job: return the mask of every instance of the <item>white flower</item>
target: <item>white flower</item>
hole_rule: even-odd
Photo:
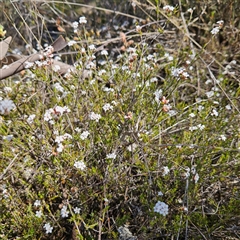
[[[195,114],[194,113],[190,113],[189,116],[189,117],[194,118],[195,116]]]
[[[92,44],[87,47],[91,50],[95,50],[96,49],[94,45]]]
[[[174,66],[171,70],[171,75],[175,77],[180,78],[180,77],[184,79],[188,78],[189,76],[189,75],[186,71],[186,69],[181,67],[182,68],[174,68]]]
[[[156,212],[163,215],[164,216],[166,216],[168,213],[168,205],[166,203],[159,201],[158,201],[154,207],[154,212]]]
[[[142,27],[138,25],[136,27],[136,31],[139,32],[141,32]]]
[[[163,196],[163,194],[160,190],[158,193],[158,196]]]
[[[33,64],[35,63],[31,62],[26,61],[25,64],[25,69],[28,69],[33,67],[35,65]]]
[[[174,7],[169,5],[167,5],[163,7],[163,10],[167,12],[172,12],[174,9]]]
[[[199,105],[197,109],[198,109],[199,113],[200,112],[204,109],[204,106],[200,105]]]
[[[81,209],[77,207],[76,206],[73,210],[75,214],[80,214],[80,211]]]
[[[34,114],[30,115],[29,115],[27,119],[27,122],[30,124],[32,124],[34,119],[35,119],[36,115]]]
[[[72,139],[72,136],[70,134],[66,133],[63,135],[56,136],[55,141],[55,142],[59,144],[65,140],[66,139]]]
[[[161,101],[162,95],[162,91],[160,88],[158,91],[157,89],[154,93],[155,97],[155,101],[158,103],[162,102]]]
[[[63,144],[59,143],[61,144],[58,144],[58,148],[57,146],[56,150],[59,154],[60,153],[62,152],[64,148]]]
[[[40,200],[36,200],[34,203],[35,208],[36,207],[41,206],[41,201]]]
[[[71,40],[68,42],[68,46],[72,46],[77,43],[75,40]]]
[[[116,154],[114,153],[110,153],[112,154],[107,154],[106,158],[111,159],[115,159],[116,158]]]
[[[205,127],[205,125],[199,124],[197,126],[199,130],[203,130]]]
[[[103,109],[105,112],[109,110],[113,110],[113,106],[108,103],[104,105],[103,108]]]
[[[0,113],[3,114],[7,114],[12,110],[16,108],[16,107],[12,100],[6,99],[4,99],[0,101]]]
[[[9,197],[8,191],[9,190],[5,189],[5,185],[4,188],[2,192],[3,197],[6,199]]]
[[[172,61],[173,59],[173,58],[169,53],[165,53],[164,56],[165,57],[169,60],[167,61]]]
[[[163,176],[167,175],[170,171],[168,167],[166,166],[164,166],[163,169]]]
[[[78,27],[78,23],[79,22],[75,21],[72,23],[72,27],[75,29],[79,28]]]
[[[220,135],[219,140],[225,141],[226,140],[226,136],[224,135]]]
[[[197,126],[190,126],[189,129],[191,131],[197,130],[198,129]]]
[[[4,87],[3,91],[4,89],[4,92],[9,93],[13,92],[12,91],[12,88],[10,87],[6,87],[8,86]]]
[[[86,53],[86,50],[83,46],[81,49],[81,53]]]
[[[97,114],[93,112],[92,111],[89,115],[90,120],[95,120],[93,121],[99,122],[99,121],[101,117],[101,115],[99,114]]]
[[[85,163],[82,161],[77,161],[74,163],[74,167],[75,167],[81,170],[84,170],[86,167]]]
[[[56,82],[58,83],[53,84],[53,87],[58,91],[63,93],[64,92],[64,88],[62,87],[60,83]]]
[[[70,112],[70,109],[66,106],[62,107],[60,106],[56,106],[54,109],[54,113],[56,114],[60,114],[61,115],[66,112]]]
[[[88,131],[84,131],[80,136],[81,139],[84,140],[88,137],[90,133]]]
[[[114,89],[113,88],[103,87],[102,91],[103,90],[105,92],[114,92]]]
[[[67,211],[67,206],[63,206],[61,210],[61,217],[63,218],[68,217],[69,213],[69,211]]]
[[[90,62],[86,65],[86,69],[91,69],[96,67],[96,64],[94,62]]]
[[[107,56],[108,54],[109,53],[105,50],[102,50],[101,53],[101,55],[103,55]]]
[[[206,92],[207,97],[210,98],[213,96],[214,96],[214,91],[208,91],[210,92]]]
[[[219,27],[215,27],[211,30],[211,34],[214,35],[215,35],[219,32],[220,28]]]
[[[3,140],[11,141],[13,139],[13,135],[6,135],[8,136],[3,136]]]
[[[228,110],[231,110],[231,105],[227,105],[224,107]]]
[[[158,81],[157,77],[154,77],[150,79],[151,84],[152,83],[154,82],[158,82]]]
[[[47,223],[42,227],[46,230],[46,234],[51,233],[52,233],[53,227],[50,227],[52,226],[48,223]]]
[[[101,76],[106,73],[106,70],[103,69],[99,71],[98,74],[100,76]]]
[[[137,147],[138,145],[135,143],[132,144],[127,147],[127,149],[129,152],[133,152]]]
[[[42,211],[40,209],[38,212],[37,210],[35,215],[39,218],[41,218],[42,215]]]
[[[82,24],[86,24],[87,22],[86,17],[83,16],[79,18],[79,23]]]
[[[212,116],[216,116],[216,118],[219,114],[216,109],[213,109],[211,115]]]
[[[51,108],[47,110],[46,111],[44,115],[44,121],[50,121],[52,119],[52,115],[51,114],[53,113],[53,109]]]

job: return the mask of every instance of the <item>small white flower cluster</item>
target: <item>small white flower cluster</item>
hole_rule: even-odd
[[[169,208],[168,210],[168,205],[166,203],[159,201],[158,201],[154,207],[154,212],[156,212],[164,216],[165,216],[168,214]]]
[[[68,209],[67,211],[67,206],[64,205],[61,210],[61,217],[64,218],[68,217],[69,213]]]
[[[210,114],[212,116],[218,117],[219,114],[217,110],[215,109],[214,108]]]
[[[212,36],[213,35],[216,35],[220,30],[221,29],[222,29],[224,22],[225,21],[221,20],[217,22],[217,24],[218,26],[213,28],[211,31]]]
[[[107,154],[106,157],[108,159],[115,159],[117,155],[114,153],[109,153],[111,154]]]
[[[77,43],[75,40],[71,40],[68,42],[68,46],[72,46]]]
[[[205,127],[205,125],[199,124],[196,126],[190,126],[189,129],[190,131],[194,131],[200,129],[198,130],[203,130]]]
[[[154,93],[155,97],[155,101],[159,104],[161,101],[162,95],[162,91],[160,88],[158,91],[157,89]]]
[[[5,93],[11,93],[13,90],[11,87],[5,86],[3,89]]]
[[[101,55],[106,56],[108,55],[108,52],[106,50],[102,50],[101,53]]]
[[[81,139],[84,140],[88,137],[90,133],[87,131],[83,131],[80,136]]]
[[[75,214],[80,214],[81,208],[77,207],[76,206],[73,210]]]
[[[163,7],[163,10],[169,13],[169,12],[173,12],[174,11],[174,7],[169,5],[167,5]]]
[[[86,17],[83,16],[79,18],[79,21],[74,21],[72,24],[73,30],[74,28],[74,33],[78,32],[77,31],[77,30],[79,23],[82,24],[86,24],[87,22],[87,21]]]
[[[182,67],[180,68],[174,68],[174,66],[171,70],[171,75],[179,79],[184,79],[189,78],[190,75],[187,73],[186,69]]]
[[[82,24],[86,24],[87,22],[86,18],[87,17],[83,16],[79,18],[79,23]]]
[[[47,46],[44,50],[44,51],[43,55],[47,58],[53,58],[53,56],[54,48],[51,46]]]
[[[0,114],[9,114],[10,111],[16,108],[16,107],[12,100],[6,99],[2,99],[4,100],[0,100]]]
[[[36,115],[34,114],[30,115],[29,115],[26,121],[27,121],[28,124],[32,124],[34,119],[35,119]]]
[[[61,107],[62,106],[57,106],[53,108],[51,108],[47,110],[46,111],[44,115],[44,121],[46,121],[50,123],[50,124],[54,124],[54,122],[53,118],[56,118],[63,115],[65,113],[71,112],[70,111],[70,110],[67,106]]]
[[[101,115],[99,114],[93,113],[95,112],[90,112],[89,116],[90,120],[95,120],[93,121],[99,122],[100,118],[101,120]]]
[[[220,135],[219,140],[225,141],[227,139],[225,135],[221,134],[223,135]]]
[[[5,136],[2,136],[3,140],[11,141],[13,139],[13,135],[9,135]]]
[[[98,72],[98,76],[101,76],[107,73],[106,70],[102,69]]]
[[[37,208],[41,206],[41,201],[40,200],[36,200],[34,203],[34,206]],[[36,214],[35,213],[36,217],[41,218],[43,214],[41,210],[41,209],[35,212],[37,213]]]
[[[27,61],[23,64],[25,64],[25,69],[32,68],[41,67],[50,66],[53,62],[53,56],[54,48],[52,46],[48,46],[44,49],[43,54],[42,56],[40,53],[39,58],[39,60],[37,60],[34,62],[29,62]],[[53,68],[55,71],[59,71],[60,70],[60,66],[56,67],[57,66],[53,66]]]
[[[164,55],[165,59],[166,57],[168,61],[173,61],[173,57],[168,53],[166,52]]]
[[[141,26],[137,25],[136,27],[136,31],[139,32],[141,32],[142,28]]]
[[[2,195],[4,199],[5,199],[9,198],[10,194],[8,192],[8,190],[7,190],[5,185],[3,185],[2,188]]]
[[[52,85],[54,89],[55,89],[60,92],[64,93],[65,91],[61,84],[57,82],[58,83],[56,83]]]
[[[130,231],[127,226],[121,226],[116,230],[118,230],[120,237],[119,235],[119,239],[133,240],[137,240],[137,237],[133,236],[133,235]]]
[[[194,118],[195,116],[195,114],[194,113],[190,113],[189,116],[189,117]]]
[[[164,166],[163,168],[163,172],[162,175],[164,176],[168,175],[169,171],[170,173],[170,168],[169,170],[168,166]]]
[[[113,106],[111,104],[107,103],[102,107],[105,112],[109,110],[113,110]]]
[[[53,227],[49,224],[51,223],[47,223],[43,226],[44,230],[45,228],[46,234],[52,233]]]
[[[37,207],[41,206],[41,201],[40,200],[36,200],[34,203],[34,206]]]
[[[72,139],[72,136],[70,134],[66,133],[63,135],[56,136],[55,141],[58,145],[56,150],[57,150],[58,153],[62,152],[64,148],[63,144],[61,143],[65,140],[68,139]]]
[[[196,183],[197,183],[199,179],[199,175],[196,170],[196,166],[195,165],[191,167],[191,174],[193,175],[193,179],[196,185]]]
[[[74,163],[74,168],[75,166],[78,170],[79,169],[83,171],[86,167],[85,163],[82,161],[77,161]]]
[[[139,146],[135,143],[132,144],[127,147],[128,152],[129,151],[130,152],[134,152],[135,150],[135,149]]]
[[[88,46],[89,50],[93,51],[97,49],[96,48],[94,44],[92,44]]]

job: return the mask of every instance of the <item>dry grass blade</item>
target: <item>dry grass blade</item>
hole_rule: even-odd
[[[9,37],[4,40],[0,42],[0,60],[2,60],[5,56],[8,50],[10,42],[11,42],[12,38],[10,35]]]
[[[42,57],[41,53],[36,53],[38,54],[33,54],[29,56],[17,56],[15,55],[7,57],[9,58],[4,58],[4,62],[7,64],[11,64],[6,67],[7,68],[0,69],[0,80],[4,79],[17,73],[25,69],[25,66],[27,62],[31,63],[35,63],[34,62],[42,59]],[[52,45],[53,49],[54,47],[54,52],[57,52],[61,50],[67,46],[67,43],[61,35]],[[66,73],[69,68],[71,67],[70,65],[55,61],[54,64],[62,65],[60,66],[62,67],[61,72],[62,74]],[[10,62],[16,59],[18,60],[12,63]]]

